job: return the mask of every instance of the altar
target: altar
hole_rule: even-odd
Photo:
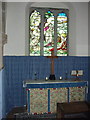
[[[79,101],[83,101],[87,100],[88,83],[87,81],[82,80],[78,81],[66,80],[47,80],[49,81],[41,80],[26,80],[23,82],[23,86],[27,92],[27,112],[30,113],[35,114],[52,113],[56,113],[57,103],[60,102],[60,103],[64,102]]]

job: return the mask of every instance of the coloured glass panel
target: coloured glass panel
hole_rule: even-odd
[[[34,10],[30,16],[30,55],[33,56],[40,56],[40,26],[41,20],[41,16],[39,12],[35,10],[35,12]]]
[[[52,12],[51,11],[47,11],[45,14],[44,19],[44,56],[50,56],[51,55],[51,51],[50,51],[53,47],[54,49],[54,16]]]
[[[65,55],[66,57],[67,53],[67,17],[66,13],[62,13],[64,12],[60,13],[59,12],[57,19],[57,56],[61,56]]]
[[[41,54],[42,52],[44,56],[51,56],[51,51],[54,50],[55,46],[54,46],[54,42],[58,42],[55,45],[57,45],[57,56],[66,56],[68,54],[67,47],[67,39],[68,33],[67,35],[68,31],[67,28],[68,24],[67,17],[66,13],[62,12],[60,13],[56,13],[58,12],[57,9],[53,9],[53,13],[51,9],[46,12],[46,10],[44,11],[43,7],[41,10],[39,9],[35,10],[31,13],[30,18],[30,40],[29,38],[30,42],[30,55],[33,56],[40,56],[40,47],[41,49]],[[54,18],[54,14],[58,14],[57,15],[57,24],[55,24],[55,20],[56,18]],[[44,23],[44,28],[41,29],[41,25],[42,27]],[[45,18],[43,18],[41,20],[41,16]],[[43,45],[41,48],[40,44],[40,42],[42,46]],[[56,33],[55,30],[55,29],[57,29]],[[57,40],[54,39],[58,38],[57,39]],[[40,12],[38,11],[39,10],[40,10]],[[56,35],[57,33],[57,37]],[[43,34],[43,38],[42,36]],[[42,38],[44,39],[41,39]]]

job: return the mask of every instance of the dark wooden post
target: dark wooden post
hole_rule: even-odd
[[[46,57],[51,59],[51,71],[49,79],[51,80],[55,80],[54,67],[54,58],[57,58],[59,56],[54,56],[54,51],[51,51],[51,56],[48,56]]]

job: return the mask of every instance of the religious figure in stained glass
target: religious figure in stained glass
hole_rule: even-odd
[[[62,12],[63,13],[59,13],[57,17],[57,37],[58,35],[57,42],[57,55],[59,56],[63,54],[66,54],[67,56],[67,15],[66,14]]]
[[[44,19],[44,54],[47,56],[51,55],[51,51],[48,50],[51,49],[54,47],[54,16],[52,12],[51,11],[47,11],[45,14]]]
[[[67,45],[68,29],[68,18],[66,13],[64,12],[57,13],[56,19],[57,21],[56,23],[58,24],[55,25],[55,18],[54,14],[55,16],[54,10],[52,11],[51,9],[43,12],[44,13],[43,17],[44,17],[42,22],[42,18],[41,20],[42,16],[42,10],[43,10],[42,8],[40,13],[38,10],[35,10],[31,13],[30,18],[30,55],[33,56],[40,56],[40,52],[41,50],[43,51],[43,55],[46,56],[51,56],[51,51],[55,51],[55,41],[57,46],[56,52],[57,50],[57,56],[66,56],[68,53],[67,49]],[[55,26],[57,27],[56,32],[57,40],[55,40],[56,36],[55,38]],[[43,48],[42,50],[40,46],[42,41]],[[43,41],[41,38],[41,33],[43,33]],[[43,29],[41,29],[41,24],[43,24]],[[43,30],[43,32],[40,31]],[[56,8],[55,11],[56,13]]]

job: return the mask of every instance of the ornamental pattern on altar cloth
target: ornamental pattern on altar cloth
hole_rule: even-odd
[[[56,109],[57,105],[58,102],[62,103],[63,102],[67,102],[68,100],[68,89],[66,88],[48,88],[44,89],[36,88],[38,89],[34,88],[36,89],[30,89],[30,112],[33,113],[41,114],[42,113],[47,113],[48,109],[48,89],[50,89],[50,112],[55,113],[56,113]],[[70,101],[81,101],[85,100],[85,87],[73,87],[69,88],[70,90],[70,92],[69,97]]]

